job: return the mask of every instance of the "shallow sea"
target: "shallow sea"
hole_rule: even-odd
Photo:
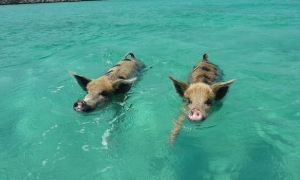
[[[126,179],[154,179],[179,180],[183,179],[240,180],[300,180],[300,145],[299,141],[300,125],[300,80],[299,76],[300,62],[300,2],[296,0],[278,1],[212,0],[136,1],[111,1],[0,6],[0,107],[0,179]],[[186,121],[180,134],[173,146],[167,143],[168,137],[173,125],[173,120],[178,118],[182,101],[175,91],[167,75],[172,75],[181,80],[187,80],[188,73],[201,57],[203,53],[209,53],[209,59],[225,71],[225,80],[236,79],[225,99],[222,108],[214,113],[203,123],[197,124]],[[67,71],[72,71],[92,78],[96,78],[121,59],[128,52],[133,52],[137,58],[146,63],[148,70],[142,74],[141,78],[125,96],[116,99],[107,106],[87,114],[76,113],[72,108],[73,103],[85,94]]]

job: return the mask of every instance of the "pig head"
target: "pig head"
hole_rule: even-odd
[[[224,98],[228,90],[230,85],[235,81],[233,80],[232,80],[225,82],[216,83],[212,85],[209,85],[201,82],[192,84],[189,84],[178,80],[171,76],[168,77],[171,79],[178,94],[183,98],[188,112],[187,111],[188,116],[191,121],[200,121],[206,119],[210,110],[211,109],[214,102],[220,100]]]
[[[136,59],[132,53],[129,53],[125,55],[124,59],[119,62],[114,66],[107,71],[104,75],[96,79],[91,79],[87,77],[75,74],[76,73],[70,72],[70,73],[76,80],[82,89],[87,93],[85,97],[75,102],[73,106],[73,109],[78,112],[87,112],[92,110],[99,106],[104,104],[111,100],[114,95],[125,93],[130,90],[131,87],[137,78],[135,76],[144,68],[144,64]],[[126,57],[130,55],[130,59]]]

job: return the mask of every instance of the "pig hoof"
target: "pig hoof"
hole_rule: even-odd
[[[78,101],[74,103],[73,108],[76,112],[83,112],[85,109],[85,102],[81,100],[78,100]]]

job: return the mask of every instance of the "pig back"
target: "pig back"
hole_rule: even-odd
[[[216,65],[212,63],[207,60],[204,59],[200,61],[199,62],[196,66],[195,65],[189,76],[189,83],[194,84],[192,83],[197,83],[201,82],[206,84],[211,85],[215,83],[223,81],[223,71]]]
[[[142,62],[134,58],[134,56],[128,59],[126,58],[120,61],[106,72],[105,75],[110,77],[112,79],[129,79],[138,76],[143,69],[145,68],[145,64]]]

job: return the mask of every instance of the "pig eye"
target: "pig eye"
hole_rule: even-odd
[[[188,97],[187,102],[188,100],[188,104],[192,104],[192,102]]]
[[[206,101],[205,104],[210,107],[211,105],[212,107],[212,99],[211,101],[210,99]]]
[[[102,91],[104,92],[100,92],[99,95],[100,97],[100,95],[104,97],[108,97],[108,92],[106,91]]]

